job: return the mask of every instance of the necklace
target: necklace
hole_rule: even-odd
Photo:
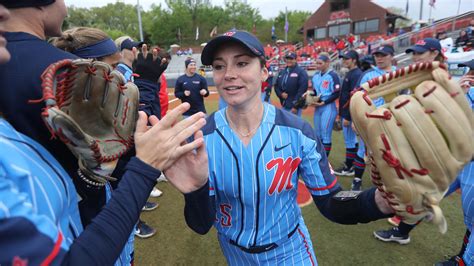
[[[231,126],[240,136],[245,138],[250,136],[251,135],[259,128],[260,124],[260,123],[254,128],[247,133],[245,134],[240,132],[230,118],[226,111],[227,119]]]

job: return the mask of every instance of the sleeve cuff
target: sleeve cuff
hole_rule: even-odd
[[[144,162],[137,157],[132,157],[126,166],[126,169],[134,172],[156,181],[157,180],[155,179],[161,175],[161,171],[155,168]]]
[[[209,180],[208,180],[205,185],[198,189],[194,191],[187,193],[183,194],[185,198],[186,201],[190,200],[191,201],[200,198],[204,196],[209,196]]]

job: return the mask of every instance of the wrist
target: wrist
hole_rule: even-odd
[[[206,179],[194,182],[188,188],[184,188],[181,192],[185,195],[195,193],[204,189],[204,187],[209,187],[208,180],[208,178],[204,178]]]

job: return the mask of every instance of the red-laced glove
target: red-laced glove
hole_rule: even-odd
[[[439,206],[441,200],[458,173],[473,157],[474,149],[473,134],[474,124],[473,113],[459,85],[450,78],[443,65],[438,62],[414,64],[371,80],[361,86],[361,90],[353,94],[350,103],[351,116],[358,132],[366,144],[372,167],[371,171],[372,181],[384,195],[388,202],[405,223],[414,224],[425,218],[435,223],[443,234],[447,229],[446,221]],[[377,109],[371,100],[383,96],[386,104]],[[399,90],[410,88],[414,90],[414,95],[398,95]]]
[[[42,75],[43,100],[46,106],[42,115],[53,137],[59,137],[77,157],[79,162],[79,168],[82,173],[100,183],[104,183],[108,180],[115,180],[110,176],[113,171],[120,156],[126,152],[133,144],[133,135],[138,115],[138,88],[132,83],[127,83],[122,75],[106,63],[81,59],[76,60],[62,60],[49,66]]]

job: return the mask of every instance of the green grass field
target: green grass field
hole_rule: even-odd
[[[428,223],[421,223],[411,234],[411,243],[404,246],[392,243],[384,243],[375,239],[373,235],[373,230],[386,229],[390,227],[386,220],[382,220],[368,224],[358,225],[341,225],[330,222],[321,215],[314,204],[309,205],[302,210],[305,221],[311,235],[317,259],[320,265],[432,265],[436,262],[444,259],[446,255],[454,255],[459,251],[465,230],[463,220],[459,194],[455,193],[442,202],[441,206],[448,222],[448,232],[442,236],[435,227]],[[183,196],[167,183],[159,183],[157,187],[165,193],[159,199],[150,199],[160,203],[160,207],[152,212],[142,213],[142,219],[152,226],[157,229],[157,234],[149,239],[136,239],[135,265],[225,265],[225,260],[219,246],[214,228],[205,236],[197,235],[186,226],[183,215],[183,209],[184,203]],[[344,159],[345,149],[343,141],[342,132],[333,132],[333,148],[329,159],[333,166],[339,166]],[[212,95],[205,101],[209,114],[217,109],[216,95]],[[339,181],[346,188],[350,188],[351,178],[342,176]],[[304,112],[304,117],[312,124],[312,110]],[[367,171],[364,177],[364,188],[371,186]]]

